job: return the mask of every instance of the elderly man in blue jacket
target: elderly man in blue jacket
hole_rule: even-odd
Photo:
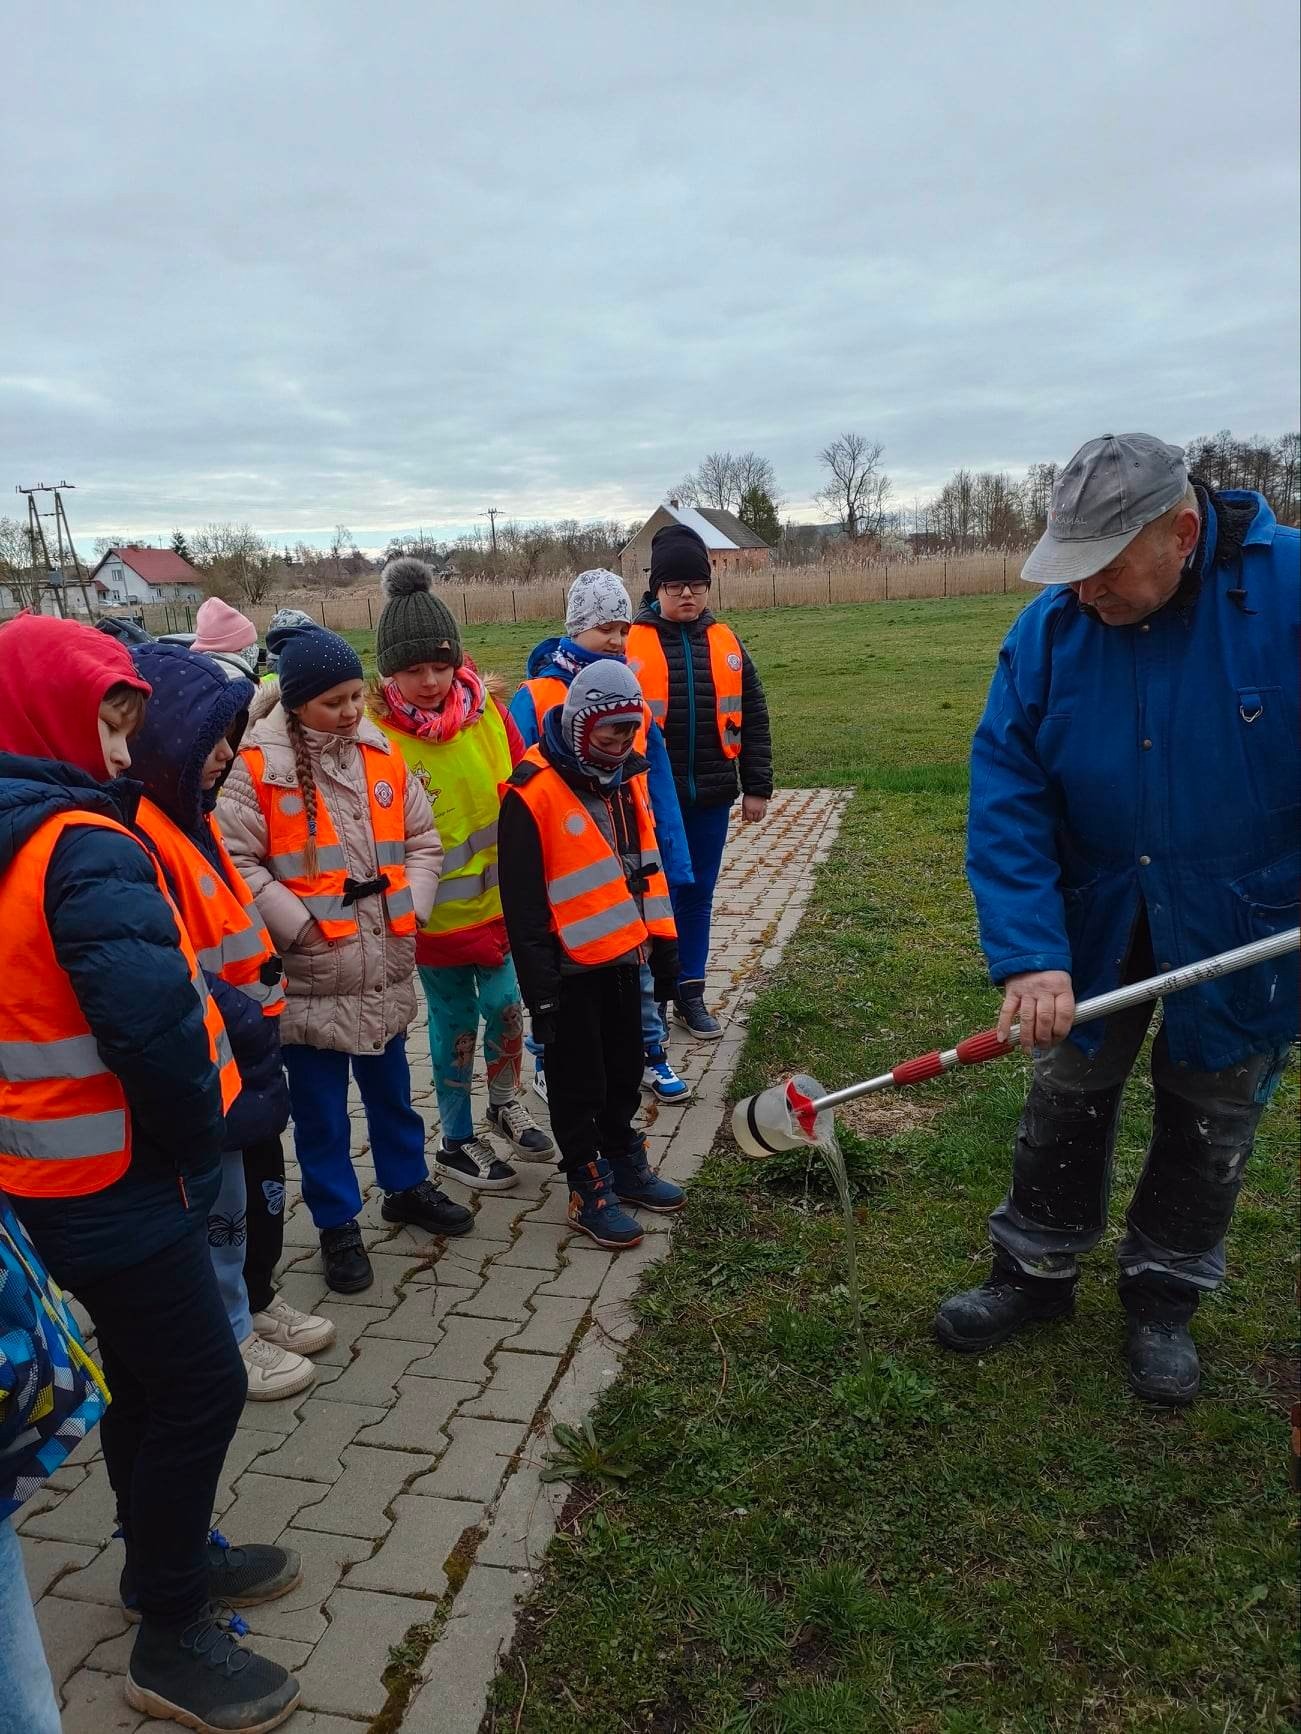
[[[1188,477],[1181,450],[1146,434],[1095,438],[1077,452],[1056,484],[1047,529],[1022,576],[1045,587],[1007,635],[972,751],[968,868],[991,978],[1004,989],[1000,1032],[1019,1020],[1022,1044],[1037,1060],[1016,1139],[1011,1190],[989,1220],[995,1260],[989,1281],[943,1302],[935,1321],[939,1339],[952,1350],[986,1350],[1029,1323],[1071,1313],[1080,1255],[1097,1245],[1105,1227],[1120,1094],[1149,1029],[1150,1006],[1071,1029],[1075,1000],[1296,925],[1299,863],[1298,709],[1299,541],[1256,492],[1215,492]],[[1144,1399],[1175,1405],[1193,1400],[1201,1377],[1189,1325],[1200,1297],[1225,1276],[1224,1242],[1259,1119],[1276,1085],[1297,1027],[1297,973],[1286,957],[1170,998],[1152,1051],[1154,1113],[1151,1142],[1118,1251],[1131,1388]]]

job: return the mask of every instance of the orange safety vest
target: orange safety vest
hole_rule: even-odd
[[[285,1004],[281,964],[268,933],[257,912],[252,895],[230,858],[215,820],[210,822],[226,878],[216,873],[197,845],[148,797],[140,801],[136,820],[153,844],[201,967],[258,1003],[267,1017],[281,1014]]]
[[[44,915],[46,878],[54,849],[66,829],[85,825],[133,835],[115,820],[81,810],[56,814],[37,828],[0,877],[0,982],[22,983],[22,992],[0,995],[0,1190],[23,1197],[79,1197],[101,1191],[125,1173],[131,1157],[131,1120],[125,1093],[117,1076],[105,1065],[70,980],[59,963]],[[203,1007],[210,1056],[221,1077],[223,1111],[229,1108],[241,1088],[228,1037],[176,908],[151,856],[160,891],[176,919],[178,944]]]
[[[544,675],[527,679],[521,683],[523,689],[529,691],[533,699],[536,721],[540,734],[545,715],[557,705],[563,705],[568,689],[567,684],[557,676]],[[646,752],[648,731],[653,719],[650,706],[644,702],[642,721],[633,740],[633,750],[644,756]]]
[[[296,894],[328,940],[348,939],[358,933],[356,903],[347,901],[347,856],[323,797],[317,799],[316,872],[309,872],[307,853],[309,835],[305,804],[296,784],[286,787],[266,779],[265,753],[258,747],[242,749],[267,826],[268,854],[266,865],[276,879]],[[416,933],[414,905],[405,870],[405,813],[404,792],[407,770],[400,752],[391,742],[383,748],[359,741],[367,789],[371,830],[375,852],[375,874],[387,882],[383,898],[389,927],[398,936]]]
[[[717,725],[722,754],[729,759],[736,759],[741,751],[742,721],[742,654],[739,640],[729,627],[715,621],[706,630]],[[653,717],[663,727],[667,717],[670,697],[668,667],[658,630],[648,624],[633,624],[628,639],[628,666],[638,679]]]
[[[532,812],[540,840],[552,930],[572,960],[586,966],[602,965],[644,945],[650,936],[673,938],[676,933],[668,887],[660,861],[657,839],[644,776],[633,776],[628,784],[637,814],[640,869],[645,887],[639,904],[630,890],[625,867],[576,793],[535,746],[527,751],[508,781]]]

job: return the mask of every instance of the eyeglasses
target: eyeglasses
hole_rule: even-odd
[[[693,581],[691,582],[664,582],[661,587],[664,593],[670,597],[677,599],[689,593],[696,598],[708,593],[710,586],[709,581]]]

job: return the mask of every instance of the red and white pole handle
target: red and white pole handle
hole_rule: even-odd
[[[1074,1014],[1073,1026],[1212,980],[1301,948],[1301,928],[1294,928],[1077,1003]],[[906,1087],[938,1076],[957,1067],[979,1064],[1012,1051],[1016,1044],[1020,1026],[1013,1025],[1009,1041],[1000,1040],[994,1028],[970,1035],[950,1050],[936,1050],[903,1062],[885,1074],[812,1099],[787,1084],[787,1094],[793,1114],[809,1131],[816,1116],[851,1100],[892,1087]]]

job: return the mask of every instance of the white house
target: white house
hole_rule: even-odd
[[[201,574],[175,550],[136,546],[110,547],[91,575],[102,584],[108,593],[100,598],[109,607],[130,603],[195,603],[203,601],[206,593]]]

